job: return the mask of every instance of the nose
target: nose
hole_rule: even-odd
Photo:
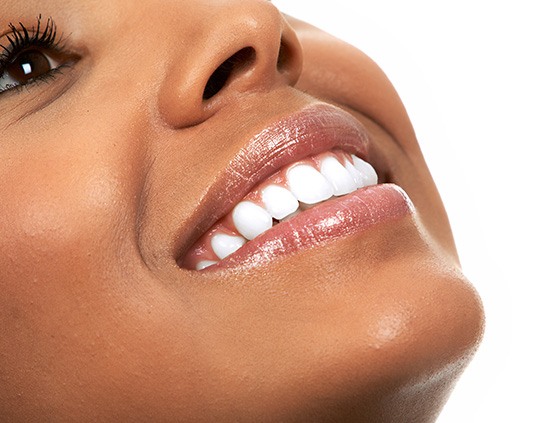
[[[256,92],[266,92],[281,86],[294,85],[300,76],[302,65],[302,50],[296,34],[277,9],[268,0],[225,0],[212,2],[202,2],[208,6],[198,8],[197,14],[190,17],[191,31],[182,30],[182,34],[189,34],[189,39],[178,40],[178,48],[175,50],[159,94],[159,109],[162,117],[170,127],[178,128],[192,126],[203,122],[231,101],[238,101],[243,95]]]

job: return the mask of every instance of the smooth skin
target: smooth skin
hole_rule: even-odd
[[[483,312],[478,296],[461,272],[446,214],[398,95],[381,70],[360,51],[304,23],[281,15],[270,2],[261,0],[76,0],[3,1],[0,34],[6,34],[10,22],[34,26],[38,15],[52,16],[64,36],[66,50],[79,60],[53,80],[0,94],[0,413],[4,421],[363,422],[433,422],[478,345],[483,329]],[[262,128],[321,100],[336,105],[351,113],[370,130],[378,161],[385,164],[384,180],[403,186],[418,210],[412,216],[256,267],[198,273],[177,266],[177,238],[191,233],[208,189],[238,151]],[[253,48],[254,54],[239,61],[224,87],[207,100],[202,93],[212,74],[225,60],[245,48]]]

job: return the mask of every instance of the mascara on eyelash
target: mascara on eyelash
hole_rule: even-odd
[[[43,27],[41,13],[37,18],[37,23],[31,27],[27,27],[21,21],[17,25],[9,23],[10,32],[5,33],[1,38],[6,40],[10,43],[5,45],[0,43],[0,81],[19,57],[27,51],[38,50],[44,50],[62,56],[75,56],[65,51],[63,34],[59,34],[55,23],[52,17],[49,17]],[[7,91],[16,90],[23,88],[28,88],[36,83],[44,82],[48,82],[55,78],[65,68],[72,65],[71,60],[63,60],[59,65],[45,73],[30,78],[23,82],[11,84],[5,82],[3,88],[0,83],[0,95]]]
[[[34,46],[50,48],[58,48],[61,38],[57,41],[57,27],[52,17],[47,18],[47,22],[43,31],[41,31],[42,23],[42,14],[37,16],[37,24],[29,29],[21,22],[18,23],[18,27],[12,23],[7,24],[11,31],[5,35],[9,43],[7,47],[1,44],[0,47],[3,50],[0,54],[0,70],[5,66],[11,56],[15,55],[27,47]]]

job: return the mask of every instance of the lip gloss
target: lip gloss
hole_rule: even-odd
[[[365,161],[370,162],[373,144],[367,129],[353,116],[341,109],[324,103],[317,103],[309,105],[295,113],[272,122],[252,136],[217,177],[201,202],[191,221],[194,230],[188,231],[183,228],[179,228],[176,235],[175,255],[180,266],[186,262],[186,256],[191,256],[190,250],[201,236],[226,215],[257,185],[276,172],[288,165],[314,155],[337,149],[349,154],[353,154]],[[337,230],[338,226],[346,227],[345,221],[351,223],[351,228],[357,225],[363,226],[367,223],[359,223],[362,215],[376,215],[375,208],[380,207],[390,210],[386,203],[401,200],[405,205],[411,202],[403,200],[403,194],[396,195],[395,189],[387,188],[378,196],[369,190],[363,192],[329,201],[301,213],[290,221],[281,223],[259,237],[255,241],[251,241],[233,255],[238,262],[240,256],[247,254],[261,255],[261,251],[254,252],[255,244],[267,252],[279,250],[282,243],[284,250],[293,250],[301,245],[312,245],[337,236],[341,233],[345,234],[347,230]],[[366,201],[373,201],[374,197],[380,197],[379,205],[370,207],[353,207],[352,201],[358,195],[367,195]],[[309,230],[302,227],[315,227],[318,234],[314,240],[307,242]],[[227,263],[233,264],[232,256],[218,263],[222,268]],[[386,168],[377,169],[378,164],[371,163],[380,174],[386,174]],[[348,209],[356,211],[357,219],[352,215],[346,218]],[[395,194],[388,194],[388,201],[383,201],[387,189]],[[343,221],[341,225],[336,224],[340,217]],[[285,232],[296,234],[288,236]]]
[[[298,251],[326,244],[334,240],[358,234],[381,223],[400,219],[414,212],[414,206],[405,192],[395,184],[384,184],[364,188],[343,197],[335,198],[303,212],[287,221],[282,222],[248,243],[235,253],[207,269],[212,270],[225,269],[239,266],[246,267],[255,266],[269,262],[281,256],[289,255]]]

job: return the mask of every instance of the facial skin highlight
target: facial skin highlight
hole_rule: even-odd
[[[377,65],[357,49],[301,21],[283,15],[267,0],[151,0],[27,1],[5,0],[0,21],[0,45],[9,48],[10,23],[30,29],[51,16],[62,38],[62,51],[48,51],[63,68],[54,77],[0,92],[0,376],[0,414],[7,421],[360,422],[434,422],[477,347],[483,331],[483,311],[478,296],[461,271],[446,212],[425,163],[408,116],[394,88]],[[340,146],[347,153],[363,154],[377,172],[381,184],[353,194],[316,206],[290,220],[289,237],[294,238],[301,221],[321,223],[323,213],[346,214],[371,192],[406,192],[400,211],[359,229],[343,230],[337,235],[261,261],[250,259],[263,247],[254,240],[230,260],[200,272],[182,266],[184,257],[197,240],[262,181],[272,176],[272,157],[282,167],[315,156],[324,120],[347,122],[347,131],[366,133],[367,146]],[[290,142],[279,152],[268,131],[279,127],[289,132]],[[309,122],[295,133],[301,115]],[[253,149],[264,138],[264,154]]]

